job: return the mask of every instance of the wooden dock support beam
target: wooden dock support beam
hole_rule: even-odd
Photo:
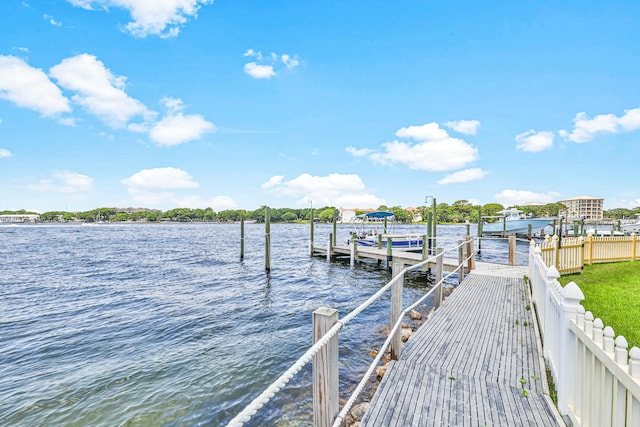
[[[329,262],[331,261],[331,257],[332,255],[334,242],[333,233],[330,233],[327,247],[327,252],[326,257],[327,255],[327,261]]]
[[[313,358],[313,411],[314,427],[330,427],[333,423],[339,412],[338,387],[338,336],[337,334],[328,341]],[[313,312],[312,322],[313,328],[313,342],[315,343],[329,331],[338,320],[338,310],[322,307]]]
[[[508,264],[511,265],[515,265],[516,263],[516,235],[512,235],[508,237]]]
[[[270,243],[270,208],[266,206],[265,211],[265,269],[268,273],[271,269],[270,260],[270,248],[271,250]]]
[[[357,237],[355,232],[351,234],[351,243],[350,262],[350,266],[353,268],[355,266],[355,262],[357,258]]]
[[[385,268],[386,266],[387,271],[391,271],[392,255],[392,240],[389,236],[387,239],[386,256],[386,263]]]
[[[435,283],[439,283],[442,280],[443,274],[443,265],[444,249],[437,246],[436,251],[437,260],[436,258],[436,266]],[[434,305],[436,309],[439,308],[442,302],[443,292],[443,283],[440,283],[436,288]]]
[[[245,227],[244,216],[241,217],[240,228],[241,233],[240,242],[240,260],[244,259],[245,239]]]
[[[392,286],[391,295],[391,308],[390,329],[394,326],[402,314],[402,300],[404,276],[403,274]],[[399,360],[401,355],[402,337],[402,330],[400,328],[396,330],[390,343],[391,359],[394,360]],[[402,273],[403,269],[403,264],[395,261],[392,268],[392,276],[394,278]]]

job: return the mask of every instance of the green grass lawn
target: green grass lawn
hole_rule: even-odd
[[[605,326],[610,326],[614,329],[616,336],[623,335],[629,343],[629,349],[634,346],[640,347],[640,261],[626,262],[586,265],[582,274],[578,274],[562,276],[559,280],[563,286],[573,280],[582,290],[586,298],[582,303],[586,310],[592,312],[595,318],[601,318]]]

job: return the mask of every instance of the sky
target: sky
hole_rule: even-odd
[[[252,209],[262,206],[299,208],[329,206],[348,208],[424,206],[427,196],[450,204],[458,200],[505,205],[552,202],[583,195],[605,198],[605,209],[640,206],[640,188],[636,173],[640,160],[640,4],[636,1],[391,1],[110,0],[3,0],[0,4],[0,210],[83,211],[101,207]]]

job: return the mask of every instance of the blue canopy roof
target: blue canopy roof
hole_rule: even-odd
[[[363,218],[385,218],[393,216],[394,214],[390,212],[382,211],[375,211],[373,212],[364,213],[359,215],[358,216],[358,217]]]

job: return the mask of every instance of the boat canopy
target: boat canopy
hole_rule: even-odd
[[[361,218],[371,218],[378,219],[387,218],[393,216],[394,214],[390,212],[382,211],[376,211],[372,212],[369,212],[361,214],[356,217]]]

